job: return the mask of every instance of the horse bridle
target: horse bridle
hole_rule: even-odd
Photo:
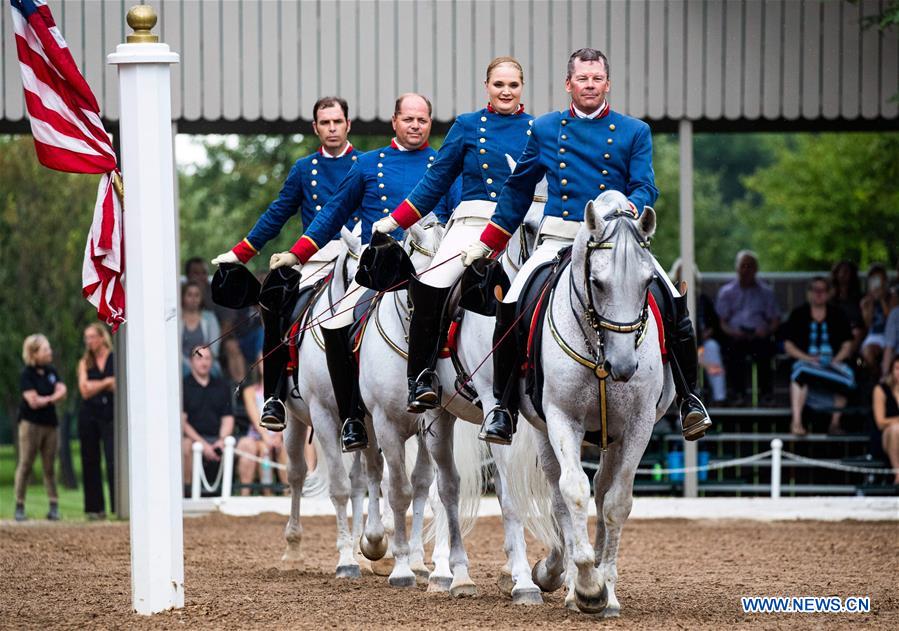
[[[642,238],[633,222],[636,217],[631,211],[616,209],[605,216],[604,220],[627,218],[632,221],[624,222],[616,221],[610,233],[602,235],[598,241],[591,236],[586,245],[587,250],[584,266],[584,292],[586,301],[579,295],[574,284],[574,275],[570,273],[570,287],[582,308],[586,322],[598,336],[600,354],[604,346],[604,335],[606,331],[618,333],[635,333],[635,347],[639,346],[644,336],[649,313],[649,288],[645,290],[643,305],[637,318],[623,322],[607,318],[596,309],[590,285],[592,269],[592,254],[599,250],[610,250],[614,248],[613,240],[622,225],[626,227],[642,249],[649,249],[649,241]]]
[[[574,283],[574,274],[569,271],[569,291],[577,298],[589,326],[597,333],[598,347],[594,348],[579,319],[575,318],[587,348],[593,354],[595,361],[583,356],[571,347],[563,338],[556,327],[552,317],[555,289],[550,293],[550,303],[547,310],[547,323],[553,337],[562,350],[571,358],[594,373],[599,383],[600,404],[601,450],[605,453],[608,443],[608,429],[606,380],[609,374],[604,365],[604,340],[606,331],[622,333],[636,333],[635,348],[641,344],[645,336],[649,310],[648,300],[649,292],[647,287],[644,299],[644,304],[639,317],[629,322],[619,322],[606,318],[595,309],[589,283],[591,272],[591,257],[596,250],[614,249],[613,238],[620,228],[621,222],[616,221],[611,233],[596,240],[591,236],[588,241],[584,267],[586,301],[579,296]],[[624,224],[636,239],[641,248],[648,249],[649,241],[642,238],[634,225],[633,221]],[[632,220],[636,218],[633,212],[616,210],[604,216],[605,220],[618,219],[625,217]]]

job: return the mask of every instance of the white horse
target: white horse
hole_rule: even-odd
[[[493,400],[493,365],[488,356],[493,343],[495,318],[467,311],[456,336],[456,354],[467,385],[468,396],[457,390],[462,390],[457,367],[449,357],[438,360],[437,370],[440,381],[444,385],[442,405],[445,412],[465,422],[461,425],[468,431],[481,425],[485,413],[479,402]],[[517,506],[511,502],[506,490],[508,484],[511,448],[507,446],[488,444],[478,441],[478,449],[457,455],[457,464],[460,457],[481,460],[486,457],[488,447],[495,466],[494,485],[501,508],[504,530],[504,548],[508,561],[501,571],[498,582],[501,591],[516,604],[542,604],[541,589],[533,582],[527,556],[523,525]],[[547,186],[545,178],[535,189],[534,200],[521,226],[512,237],[500,258],[505,274],[512,280],[533,249],[546,200]],[[435,549],[435,562],[437,561],[440,538]],[[514,171],[514,162],[510,161],[510,166]],[[519,442],[527,438],[515,437]]]
[[[297,568],[302,564],[300,510],[302,491],[307,469],[303,453],[307,425],[314,427],[314,437],[324,455],[318,466],[327,468],[329,493],[336,512],[338,561],[335,575],[339,578],[355,578],[361,575],[360,565],[354,553],[356,544],[362,531],[363,503],[367,491],[369,496],[368,521],[380,524],[379,488],[383,467],[376,440],[372,440],[362,454],[343,455],[339,439],[341,424],[328,371],[318,322],[332,315],[355,274],[361,249],[359,238],[344,227],[341,231],[342,248],[331,267],[333,277],[315,300],[300,324],[304,331],[298,347],[297,393],[291,392],[286,403],[289,414],[284,443],[288,454],[288,479],[291,489],[291,514],[285,529],[286,549],[282,558],[282,566],[286,569]],[[352,499],[352,532],[347,525],[347,499]],[[301,286],[314,281],[319,274],[313,274],[307,279],[305,275]],[[306,267],[311,268],[317,264],[310,261]],[[348,475],[347,463],[352,465]],[[368,426],[369,436],[374,435]],[[303,272],[315,272],[312,268]]]
[[[528,525],[550,548],[549,555],[534,567],[534,579],[548,590],[559,587],[564,577],[568,586],[566,606],[588,613],[617,616],[621,608],[615,593],[620,532],[631,510],[634,475],[651,435],[653,425],[662,417],[675,396],[670,368],[662,363],[656,320],[648,313],[647,293],[655,269],[646,246],[656,227],[656,214],[648,206],[637,220],[626,209],[626,199],[619,192],[605,192],[586,206],[584,223],[573,244],[571,264],[564,270],[550,298],[547,320],[543,323],[542,358],[545,380],[542,403],[546,421],[540,418],[528,397],[521,397],[521,412],[531,423],[522,423],[512,446],[511,494],[528,518]],[[580,458],[585,431],[601,430],[600,376],[609,376],[605,381],[608,446],[595,477],[595,499],[598,517],[595,544],[590,546],[587,525],[590,486]],[[535,472],[535,445],[545,476]]]
[[[407,340],[403,322],[408,323],[407,289],[402,288],[394,292],[386,293],[369,316],[360,346],[360,392],[372,418],[374,431],[387,463],[387,495],[393,514],[394,538],[391,544],[394,566],[388,580],[393,587],[414,587],[417,579],[428,580],[430,591],[448,591],[455,597],[474,595],[477,590],[468,573],[468,560],[461,545],[463,520],[473,523],[481,488],[480,461],[463,468],[461,478],[453,463],[453,418],[446,414],[427,420],[423,415],[408,412],[405,387]],[[439,563],[432,574],[424,563],[423,532],[424,514],[434,476],[432,457],[438,466],[437,489],[446,512],[446,520],[452,541],[452,551],[448,564]],[[427,268],[443,236],[443,226],[432,224],[424,228],[416,223],[408,232],[403,245],[418,273]],[[368,558],[374,558],[369,552],[379,553],[387,537],[382,524],[369,519],[361,540],[361,550]],[[406,442],[414,436],[418,448],[411,479],[407,472]],[[459,451],[477,451],[476,432],[454,439],[468,443]],[[470,519],[459,516],[460,488],[468,500]],[[405,517],[411,503],[413,509],[411,533],[407,535]],[[426,423],[429,430],[421,431]]]

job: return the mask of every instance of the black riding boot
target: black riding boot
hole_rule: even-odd
[[[420,412],[438,407],[441,397],[441,389],[435,369],[440,349],[445,342],[446,334],[446,327],[444,323],[444,308],[451,289],[431,287],[416,279],[411,279],[409,287],[410,297],[413,307],[409,336],[409,354],[407,366],[408,394],[408,412]]]
[[[328,368],[338,408],[339,415],[342,420],[341,437],[342,451],[347,452],[364,449],[368,446],[368,439],[364,423],[365,411],[362,405],[358,384],[358,377],[349,334],[350,326],[334,330],[322,328]]]
[[[259,425],[269,430],[278,432],[283,431],[286,425],[286,409],[283,402],[286,396],[287,378],[286,371],[290,358],[288,346],[282,342],[284,318],[279,314],[260,308],[264,330],[263,351],[263,394],[265,399]]]
[[[685,296],[674,296],[673,300],[675,321],[664,317],[666,344],[679,403],[684,439],[693,441],[703,437],[712,424],[708,414],[696,388],[698,369],[698,357],[695,330],[689,316]]]
[[[498,303],[493,340],[495,348],[493,355],[494,379],[493,391],[498,404],[485,415],[479,438],[489,443],[510,445],[517,421],[519,398],[519,368],[518,327],[515,323],[517,303]]]

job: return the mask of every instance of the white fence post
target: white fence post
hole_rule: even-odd
[[[200,499],[202,490],[202,447],[201,441],[195,441],[192,445],[192,474],[191,499]]]
[[[149,5],[140,5],[128,11],[127,22],[134,31],[106,60],[119,69],[121,162],[125,191],[124,225],[126,266],[125,284],[128,323],[126,352],[132,607],[137,613],[146,615],[184,606],[184,594],[180,404],[180,367],[178,335],[178,280],[177,276],[173,152],[171,126],[171,64],[179,62],[179,56],[149,31],[156,25],[156,13]]]
[[[780,498],[781,494],[781,475],[782,453],[783,443],[781,439],[775,437],[770,444],[772,452],[771,457],[771,498]]]
[[[233,473],[234,465],[235,445],[236,441],[233,436],[227,436],[224,441],[224,448],[222,465],[223,471],[221,493],[222,498],[230,498],[232,491]]]

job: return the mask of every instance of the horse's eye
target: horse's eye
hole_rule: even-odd
[[[591,279],[591,281],[596,290],[602,293],[605,292],[605,284],[601,281],[595,279]]]

